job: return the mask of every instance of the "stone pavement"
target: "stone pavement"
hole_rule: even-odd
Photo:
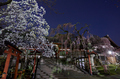
[[[93,77],[88,74],[85,74],[75,67],[74,66],[66,65],[59,64],[54,61],[52,61],[48,59],[46,60],[47,59],[43,59],[41,63],[40,61],[40,65],[38,67],[37,72],[36,79],[100,79],[102,78]]]
[[[102,77],[92,76],[88,74],[85,74],[85,73],[81,71],[77,68],[72,65],[63,65],[58,63],[57,64],[55,60],[51,59],[42,59],[40,63],[39,64],[37,71],[36,79],[120,79],[120,75],[118,76],[112,76]]]

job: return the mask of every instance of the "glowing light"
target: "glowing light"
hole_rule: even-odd
[[[108,54],[112,54],[112,51],[108,51]]]
[[[105,46],[101,46],[104,48],[105,48]]]

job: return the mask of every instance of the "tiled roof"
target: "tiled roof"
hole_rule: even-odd
[[[108,39],[113,47],[120,48],[109,36],[110,35],[107,35],[103,37],[109,38]]]

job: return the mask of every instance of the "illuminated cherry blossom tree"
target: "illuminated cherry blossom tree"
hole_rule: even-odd
[[[109,55],[108,52],[109,51],[114,51],[114,48],[111,44],[109,40],[105,37],[100,38],[99,36],[93,35],[89,38],[89,39],[91,43],[93,51],[100,52],[102,53],[100,54]]]
[[[11,3],[4,12],[0,11],[0,22],[4,23],[8,26],[6,27],[5,28],[0,30],[0,34],[3,36],[0,40],[1,44],[3,44],[5,40],[12,42],[14,44],[19,47],[28,48],[38,48],[40,50],[44,49],[44,54],[42,55],[47,56],[48,56],[48,57],[52,55],[51,52],[54,52],[51,50],[52,44],[53,43],[51,43],[47,44],[47,41],[45,37],[43,37],[48,35],[48,31],[50,28],[50,27],[43,17],[43,16],[46,12],[44,8],[41,5],[40,9],[37,2],[35,1],[37,0],[23,0],[21,1],[12,1]],[[50,44],[51,47],[48,47],[49,45]],[[4,31],[4,35],[2,35],[3,33]]]

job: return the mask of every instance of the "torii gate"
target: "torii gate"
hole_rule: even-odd
[[[36,74],[38,63],[38,61],[36,57],[36,51],[35,53],[34,60],[34,64],[32,72],[33,74],[32,75],[32,79],[35,79],[36,78]],[[37,51],[38,53],[37,48],[28,48],[24,49],[26,48],[21,48],[21,50],[27,50],[25,49],[30,50]],[[37,64],[36,62],[37,60]],[[38,56],[38,58],[39,58],[39,57]]]
[[[14,79],[18,78],[17,77],[18,72],[17,74],[19,61],[20,57],[20,54],[23,52],[21,51],[15,46],[10,43],[11,42],[5,41],[5,43],[4,41],[5,45],[9,47],[9,49],[4,51],[4,53],[7,53],[7,58],[5,64],[4,70],[2,76],[2,78],[0,79],[6,79],[9,65],[10,61],[10,59],[12,55],[17,57],[16,64],[15,72]],[[15,52],[12,52],[13,51]]]

